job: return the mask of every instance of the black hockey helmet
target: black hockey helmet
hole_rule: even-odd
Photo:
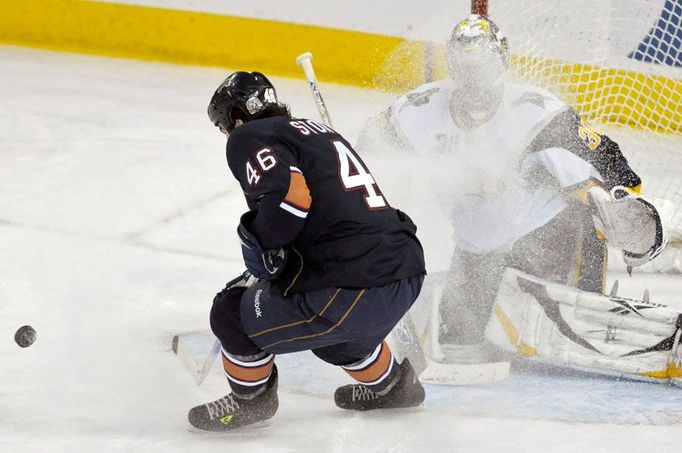
[[[228,134],[234,129],[236,120],[240,119],[245,122],[259,118],[262,112],[270,105],[277,105],[278,102],[275,89],[266,76],[259,72],[247,72],[239,71],[231,74],[222,82],[213,95],[208,107],[208,115],[211,123],[218,127],[223,127]]]

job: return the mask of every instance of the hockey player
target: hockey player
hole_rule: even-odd
[[[342,367],[358,383],[337,388],[334,402],[343,409],[362,410],[418,406],[426,396],[408,360],[398,364],[384,339],[417,298],[425,275],[423,252],[413,223],[406,214],[391,207],[361,159],[343,137],[329,127],[308,119],[292,118],[286,105],[279,103],[272,83],[260,72],[234,72],[220,84],[210,102],[207,112],[212,123],[228,136],[227,155],[228,166],[244,192],[249,209],[241,218],[237,230],[247,271],[259,280],[253,285],[240,284],[228,286],[215,297],[210,317],[211,328],[222,344],[222,362],[232,393],[220,399],[191,409],[188,422],[199,430],[226,431],[273,417],[278,407],[275,355],[310,350],[325,362]]]
[[[455,26],[445,52],[451,79],[428,83],[398,98],[388,109],[368,121],[359,138],[357,149],[365,153],[393,150],[417,156],[425,165],[421,173],[428,178],[453,225],[455,249],[439,306],[440,330],[434,346],[444,353],[440,358],[445,361],[486,361],[492,350],[485,340],[484,332],[505,268],[512,267],[553,282],[592,292],[603,292],[608,243],[623,250],[623,258],[629,267],[644,264],[659,254],[664,246],[662,227],[656,208],[639,196],[641,182],[613,140],[589,127],[574,110],[542,88],[512,82],[506,70],[509,63],[508,42],[489,18],[474,15]]]

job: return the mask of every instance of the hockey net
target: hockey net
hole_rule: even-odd
[[[513,56],[512,67],[524,80],[544,87],[574,107],[585,118],[619,143],[630,164],[643,179],[643,194],[658,207],[670,240],[667,255],[647,266],[654,271],[682,271],[682,0],[673,0],[491,0],[487,12],[508,38]],[[484,7],[486,2],[473,0],[473,9]]]

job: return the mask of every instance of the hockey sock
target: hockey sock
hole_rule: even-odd
[[[381,395],[387,393],[398,380],[399,367],[387,343],[384,341],[366,358],[353,364],[342,367],[353,379],[366,386],[375,393]]]
[[[265,390],[267,382],[272,372],[273,368],[275,355],[264,352],[253,356],[237,356],[229,354],[223,348],[222,353],[222,360],[225,373],[234,395],[242,399],[250,399],[258,395]]]

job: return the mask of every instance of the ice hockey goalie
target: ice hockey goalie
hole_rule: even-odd
[[[357,145],[366,154],[391,152],[418,159],[427,171],[430,189],[453,226],[455,247],[449,270],[443,280],[442,297],[434,304],[438,331],[432,337],[443,361],[484,360],[496,349],[486,340],[485,333],[506,269],[513,268],[547,283],[596,295],[603,293],[608,243],[621,250],[627,266],[639,266],[658,256],[665,244],[663,228],[656,208],[641,197],[641,182],[614,141],[590,127],[573,109],[544,89],[516,82],[507,70],[509,55],[508,42],[490,19],[474,15],[456,25],[447,46],[446,55],[450,79],[429,83],[399,97],[389,108],[366,122]],[[518,343],[511,348],[503,327],[497,326],[494,344],[517,353]],[[554,362],[579,367],[569,361],[558,359]]]

